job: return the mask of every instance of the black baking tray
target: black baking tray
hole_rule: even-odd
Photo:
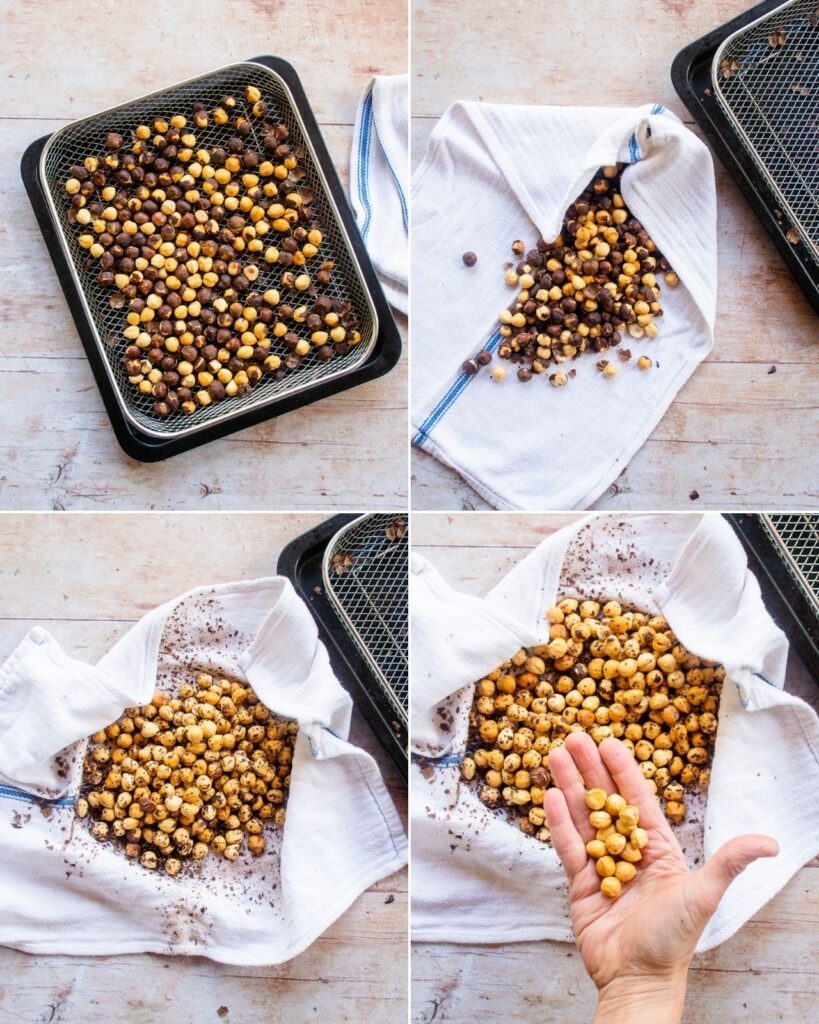
[[[819,266],[804,250],[804,246],[790,244],[785,234],[791,226],[778,208],[778,202],[753,159],[730,124],[712,91],[711,64],[716,50],[729,35],[782,5],[782,0],[766,0],[687,46],[677,55],[672,64],[671,77],[675,89],[742,192],[773,241],[814,310],[819,314]]]
[[[739,538],[748,557],[749,567],[758,580],[766,607],[799,655],[815,681],[819,686],[819,628],[816,615],[808,599],[788,568],[756,513],[726,515]]]
[[[384,375],[396,364],[402,351],[399,333],[356,224],[346,196],[297,73],[290,63],[276,56],[263,55],[248,59],[274,70],[286,83],[303,120],[305,131],[314,146],[317,164],[321,167],[356,256],[378,318],[379,331],[371,353],[362,364],[347,374],[316,383],[302,391],[248,411],[185,436],[158,439],[144,433],[127,421],[118,403],[113,385],[105,368],[105,360],[97,345],[92,328],[48,210],[44,187],[39,174],[40,156],[50,136],[44,136],[29,145],[20,161],[22,178],[90,364],[116,438],[127,455],[144,463],[162,460]]]
[[[325,593],[322,572],[322,561],[325,549],[339,530],[360,516],[356,513],[336,515],[296,538],[283,549],[277,562],[277,573],[290,579],[299,595],[307,604],[317,624],[320,636],[328,650],[333,669],[405,780],[408,776],[408,736],[406,724],[396,720],[389,702],[364,658],[343,626]]]

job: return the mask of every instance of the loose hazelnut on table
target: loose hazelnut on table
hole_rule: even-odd
[[[471,251],[467,251],[462,255],[463,262],[466,266],[471,268],[476,265],[477,261],[477,255]]]

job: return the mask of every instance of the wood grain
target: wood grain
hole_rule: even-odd
[[[152,955],[100,957],[32,956],[0,947],[0,1021],[40,1024],[176,1024],[193,1021],[242,1024],[270,1020],[273,1006],[277,1018],[297,1022],[337,1020],[358,1024],[403,1024],[407,1014],[407,873],[405,869],[374,885],[304,953],[284,965],[254,969],[219,965],[203,959]],[[286,543],[326,518],[320,514],[110,514],[25,515],[10,513],[0,516],[0,665],[31,626],[42,624],[72,656],[95,661],[148,609],[190,587],[275,574],[277,557]],[[406,823],[406,787],[364,720],[355,711],[350,739],[374,755],[402,819]],[[157,555],[162,537],[184,538],[186,570],[169,572],[167,559]]]
[[[819,507],[819,454],[815,443],[819,422],[816,317],[739,190],[717,160],[719,288],[715,348],[678,395],[646,443],[593,507],[603,509],[773,508],[792,509]],[[749,0],[665,0],[649,5],[633,0],[612,4],[602,0],[541,5],[529,0],[475,0],[469,17],[444,0],[415,0],[412,23],[412,136],[414,165],[420,161],[433,126],[449,104],[459,98],[504,103],[617,106],[659,102],[671,109],[702,137],[673,88],[669,74],[673,58],[683,46],[749,8]],[[422,451],[412,449],[412,507],[420,509],[484,509],[490,507],[459,476]],[[531,32],[543,40],[536,50],[520,41]],[[457,40],[442,59],[442,40]]]
[[[346,181],[356,105],[370,76],[407,70],[407,15],[404,0],[307,0],[295,8],[277,0],[242,0],[194,6],[149,0],[139,6],[139,22],[153,27],[149,49],[135,36],[129,5],[77,0],[69,7],[54,0],[21,0],[1,4],[0,52],[5,70],[0,82],[0,204],[15,216],[0,218],[0,293],[10,324],[0,337],[0,509],[297,509],[400,508],[407,503],[406,356],[389,375],[157,465],[144,465],[125,456],[115,439],[20,178],[19,160],[28,143],[72,120],[229,63],[266,52],[284,56],[297,68],[335,164]],[[398,319],[406,341],[406,319]]]
[[[575,948],[569,944],[547,941],[496,946],[413,943],[411,956],[412,1024],[460,1024],[477,1019],[493,1024],[554,1024],[591,1020],[596,1003],[595,992]],[[819,860],[806,866],[732,938],[710,952],[695,958],[690,973],[683,1024],[709,1020],[727,1024],[812,1019],[819,997]],[[498,579],[547,535],[578,517],[568,514],[424,514],[412,516],[413,549],[429,558],[451,584],[471,594],[483,595]],[[793,654],[788,665],[786,687],[819,708],[819,689]]]

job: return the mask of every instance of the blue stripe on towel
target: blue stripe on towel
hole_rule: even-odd
[[[373,117],[372,112],[372,94],[370,93],[365,100],[362,115],[358,157],[358,171],[357,175],[359,195],[365,211],[365,219],[361,231],[362,238],[366,241],[372,217],[372,209],[369,192],[368,171]]]
[[[382,154],[392,176],[399,198],[402,210],[402,217],[405,230],[408,230],[408,211],[407,202],[397,176],[389,160],[379,137],[376,132],[376,134]]]
[[[634,163],[638,162],[642,159],[636,137],[636,133],[632,133],[629,142],[629,148],[630,162]],[[654,104],[650,112],[651,115],[662,114],[665,109],[663,105],[658,104]]]
[[[435,768],[445,767],[462,763],[467,751],[463,751],[459,753],[437,757],[422,756],[416,754],[412,754],[412,760],[430,767]]]
[[[75,797],[62,797],[54,799],[45,798],[28,792],[4,785],[0,785],[0,798],[2,798],[57,807],[72,807],[75,802]]]
[[[453,384],[424,421],[413,439],[412,443],[417,446],[421,445],[443,416],[451,407],[469,383],[476,375],[470,375],[461,371]],[[483,348],[493,353],[500,344],[501,336],[498,329]]]

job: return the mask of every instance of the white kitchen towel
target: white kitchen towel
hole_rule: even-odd
[[[474,682],[525,646],[543,642],[549,637],[544,612],[560,595],[622,600],[625,604],[665,615],[682,643],[697,655],[723,663],[727,668],[708,798],[688,799],[688,822],[675,829],[691,867],[700,864],[730,838],[748,832],[770,834],[780,843],[780,855],[751,865],[728,889],[697,947],[702,952],[727,939],[819,851],[819,719],[808,705],[783,690],[788,644],[766,610],[740,544],[727,522],[716,514],[677,516],[591,516],[550,536],[508,573],[483,600],[452,590],[428,562],[416,555],[411,566],[413,771],[411,784],[412,926],[415,940],[494,943],[543,939],[572,940],[566,879],[553,848],[521,833],[517,825],[481,804],[473,787],[461,781],[458,765],[466,745]]]
[[[347,742],[352,702],[334,676],[311,614],[285,578],[270,578],[193,590],[147,614],[94,666],[72,659],[42,627],[31,630],[0,669],[0,890],[3,894],[0,943],[30,952],[93,955],[146,951],[201,956],[232,964],[274,964],[293,958],[314,940],[369,886],[405,864],[407,840],[373,758]],[[158,686],[170,690],[204,670],[248,682],[272,712],[299,722],[285,827],[268,830],[268,850],[258,859],[244,852],[234,864],[212,856],[174,877],[144,869],[112,844],[99,844],[73,812],[88,735],[117,719],[125,708],[148,702]]]
[[[407,186],[409,174],[408,135],[408,75],[374,76],[364,91],[357,110],[350,165],[350,196],[357,223],[388,301],[404,315],[408,313],[408,223]]]
[[[708,150],[673,114],[658,105],[630,109],[531,107],[459,102],[448,108],[433,131],[424,160],[413,177],[413,288],[412,441],[457,471],[493,506],[504,509],[586,509],[620,473],[660,420],[674,396],[712,346],[716,298],[716,209],[713,164]],[[622,176],[622,195],[682,280],[677,289],[662,288],[663,317],[655,340],[623,339],[635,356],[647,351],[655,364],[647,373],[625,365],[615,379],[603,378],[590,352],[571,362],[578,375],[560,390],[552,387],[543,375],[523,385],[510,370],[506,382],[495,383],[486,369],[473,377],[461,373],[461,364],[483,348],[499,347],[498,314],[516,296],[503,280],[503,262],[512,258],[510,243],[521,238],[530,249],[540,236],[550,241],[559,233],[564,213],[599,167],[621,161],[629,164]],[[472,269],[463,265],[462,253],[474,250],[478,262]]]

